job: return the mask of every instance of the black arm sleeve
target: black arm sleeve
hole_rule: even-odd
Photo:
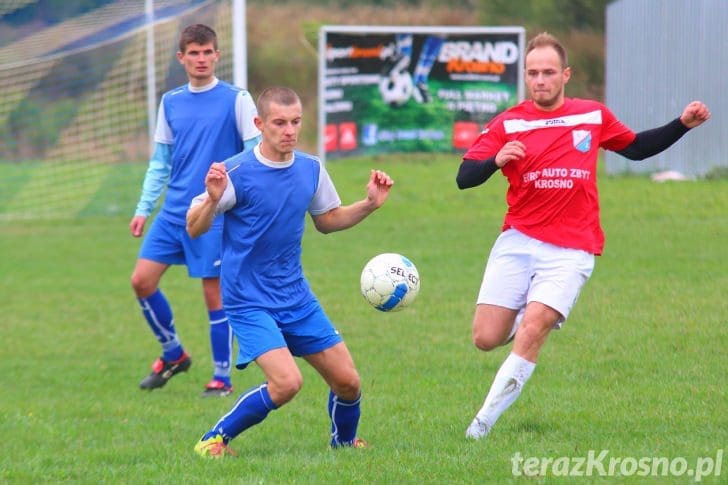
[[[676,119],[660,127],[644,131],[637,133],[634,141],[622,150],[616,151],[621,155],[632,160],[642,160],[655,155],[665,150],[682,137],[690,129],[683,125],[679,118]]]
[[[480,161],[464,159],[461,164],[456,178],[457,184],[460,189],[464,189],[477,186],[485,182],[494,173],[499,169],[495,162],[495,157],[491,157],[484,161]]]

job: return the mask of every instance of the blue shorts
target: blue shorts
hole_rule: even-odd
[[[264,310],[260,308],[240,311],[226,310],[227,317],[239,344],[239,351],[236,367],[241,370],[264,353],[274,349],[287,347],[292,355],[299,357],[320,352],[342,342],[342,338],[316,300],[301,311],[295,313]]]
[[[190,238],[184,225],[176,224],[157,216],[149,229],[141,245],[138,256],[141,259],[146,259],[168,265],[187,265],[188,275],[193,278],[219,278],[220,272],[222,233],[222,226],[214,226],[206,233],[194,239]]]

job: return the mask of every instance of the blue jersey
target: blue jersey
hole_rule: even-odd
[[[301,152],[295,152],[292,161],[283,163],[271,162],[260,155],[259,146],[253,150],[234,156],[225,162],[228,173],[228,183],[225,193],[219,202],[217,211],[225,213],[221,278],[223,299],[226,309],[233,310],[256,308],[278,311],[303,312],[316,300],[304,276],[301,264],[302,242],[306,214],[322,214],[341,205],[341,201],[328,174],[318,158]]]
[[[245,149],[243,139],[255,138],[259,133],[252,120],[256,112],[254,104],[248,92],[216,79],[210,88],[206,87],[200,90],[192,90],[188,84],[165,93],[160,104],[160,118],[155,136],[155,142],[171,145],[170,171],[165,200],[158,216],[178,224],[185,224],[187,210],[193,197],[205,190],[204,179],[211,163],[222,161]]]

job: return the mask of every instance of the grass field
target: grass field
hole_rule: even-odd
[[[608,244],[564,329],[551,335],[534,374],[518,401],[503,415],[490,436],[480,443],[465,442],[464,432],[509,348],[483,354],[470,344],[470,321],[485,259],[502,221],[505,184],[501,176],[478,188],[459,192],[454,183],[458,157],[408,158],[331,162],[329,168],[345,203],[362,197],[370,166],[384,168],[397,180],[388,204],[361,225],[344,232],[323,236],[309,229],[304,240],[304,268],[321,301],[344,335],[362,375],[364,394],[360,434],[373,445],[367,450],[329,451],[325,386],[303,361],[304,387],[296,399],[232,442],[241,457],[214,463],[200,459],[191,451],[196,439],[233,404],[233,398],[202,400],[198,396],[210,373],[206,317],[198,282],[188,279],[183,268],[172,268],[162,283],[175,311],[177,327],[196,364],[161,390],[143,393],[136,386],[160,351],[142,318],[128,282],[140,242],[128,235],[128,216],[89,216],[65,220],[6,222],[0,230],[0,384],[0,483],[430,483],[505,483],[516,480],[513,456],[553,461],[529,483],[575,482],[577,477],[561,477],[564,463],[608,451],[607,459],[621,459],[611,476],[600,476],[598,466],[583,483],[690,483],[714,461],[703,483],[727,483],[728,459],[721,456],[728,442],[727,386],[728,288],[728,180],[655,184],[644,178],[601,178],[602,214]],[[402,252],[417,264],[423,285],[414,306],[397,314],[380,314],[367,305],[357,290],[360,269],[370,256],[388,251]],[[643,477],[632,466],[643,458],[667,458],[672,468],[658,468],[658,477]],[[254,366],[232,376],[237,392],[259,383],[262,374]]]

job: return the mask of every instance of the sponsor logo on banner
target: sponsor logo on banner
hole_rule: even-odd
[[[378,140],[377,137],[378,128],[377,124],[370,123],[363,125],[362,130],[362,144],[365,146],[375,146]]]
[[[447,72],[454,73],[468,73],[501,75],[506,71],[506,66],[514,64],[519,60],[519,46],[514,42],[455,41],[457,42],[445,42],[439,53],[438,61],[445,64]]]
[[[453,129],[453,148],[460,150],[466,150],[470,148],[479,134],[479,126],[477,122],[462,121],[454,122]]]
[[[325,152],[330,152],[338,150],[338,131],[336,125],[332,124],[328,124],[325,126],[324,137],[324,148]]]
[[[350,151],[356,149],[358,145],[357,140],[357,127],[356,123],[352,122],[347,122],[339,124],[339,149],[343,151]]]

